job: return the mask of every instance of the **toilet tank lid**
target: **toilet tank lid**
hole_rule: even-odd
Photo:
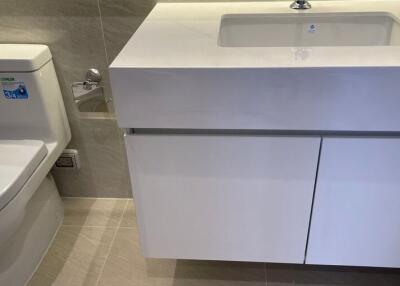
[[[0,72],[29,72],[34,71],[39,69],[52,58],[49,48],[45,45],[33,44],[0,44]]]

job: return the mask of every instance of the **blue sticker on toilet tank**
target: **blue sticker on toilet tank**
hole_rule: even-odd
[[[28,91],[24,82],[14,82],[16,81],[4,82],[5,81],[1,82],[1,89],[3,94],[6,99],[13,100],[21,100],[28,99],[29,96]]]

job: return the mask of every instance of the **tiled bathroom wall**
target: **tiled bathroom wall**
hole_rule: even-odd
[[[130,197],[130,186],[122,133],[118,128],[112,114],[94,117],[82,117],[78,111],[72,99],[71,83],[84,80],[87,68],[96,67],[102,72],[103,78],[102,82],[107,97],[111,97],[111,93],[107,70],[108,66],[154,5],[151,0],[0,0],[0,43],[36,43],[47,44],[51,50],[72,131],[72,140],[68,148],[73,148],[79,151],[81,166],[81,170],[57,170],[52,172],[63,196]]]

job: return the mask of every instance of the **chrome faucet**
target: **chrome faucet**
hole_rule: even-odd
[[[295,0],[290,6],[291,7],[289,8],[302,10],[309,9],[311,8],[311,4],[306,0]]]

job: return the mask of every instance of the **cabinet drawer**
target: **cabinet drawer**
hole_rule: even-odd
[[[306,263],[315,264],[344,265],[390,267],[400,267],[400,139],[388,138],[375,139],[371,138],[327,138],[323,138],[321,157],[310,232],[310,236]]]
[[[400,105],[399,86],[400,68],[389,67],[373,68],[341,68],[337,67],[327,68],[306,68],[302,69],[298,68],[177,68],[110,68],[114,102],[119,126],[125,128],[207,129],[280,130],[373,131],[400,131],[400,113],[398,109]]]
[[[320,141],[320,137],[288,137],[201,135],[127,135],[126,140],[140,235],[142,252],[146,257],[196,259],[285,262],[303,263]]]

